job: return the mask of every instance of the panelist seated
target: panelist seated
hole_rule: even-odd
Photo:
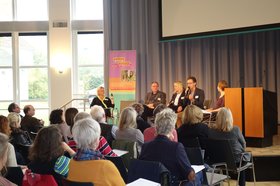
[[[186,94],[185,105],[190,105],[192,104],[197,106],[203,109],[203,105],[205,97],[204,91],[203,90],[196,87],[197,85],[197,81],[195,77],[191,76],[187,78],[187,87]]]
[[[145,97],[144,112],[142,115],[143,119],[147,120],[147,117],[149,117],[153,116],[153,111],[156,106],[162,103],[162,104],[166,104],[166,93],[159,91],[159,83],[155,81],[151,83],[151,92],[148,92]]]
[[[177,113],[182,112],[184,108],[185,97],[185,93],[182,82],[181,81],[177,81],[175,82],[174,83],[174,92],[168,105],[168,107],[175,111]]]
[[[106,117],[111,117],[112,112],[111,114],[110,108],[114,108],[115,104],[114,106],[114,100],[112,96],[110,98],[105,96],[105,92],[104,87],[100,86],[101,87],[98,87],[97,91],[97,95],[92,101],[90,105],[90,108],[95,105],[98,105],[102,107],[105,111]]]
[[[225,88],[229,87],[228,86],[227,82],[224,80],[222,80],[218,82],[217,89],[219,93],[219,97],[218,97],[214,107],[207,110],[207,111],[212,112],[217,112],[223,107],[225,107]]]

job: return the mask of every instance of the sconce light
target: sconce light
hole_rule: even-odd
[[[67,56],[63,54],[58,54],[60,55],[56,55],[54,58],[54,62],[53,65],[54,69],[58,72],[57,73],[61,74],[65,73],[65,72],[69,65],[68,62],[69,60]]]

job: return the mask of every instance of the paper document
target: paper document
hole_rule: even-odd
[[[119,156],[121,156],[128,153],[128,151],[121,150],[117,149],[113,149],[113,152]]]
[[[211,112],[201,109],[203,114],[211,114]]]
[[[146,179],[140,178],[126,185],[129,186],[160,186],[160,184]]]
[[[203,165],[192,165],[190,166],[194,169],[195,173],[196,173],[204,169],[206,167]]]

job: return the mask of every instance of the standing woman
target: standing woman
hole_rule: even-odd
[[[182,112],[184,109],[184,105],[185,93],[182,82],[181,81],[178,81],[174,82],[174,92],[170,101],[168,105],[168,107],[175,111],[177,113]]]
[[[105,92],[104,87],[100,86],[97,90],[97,95],[92,101],[90,105],[91,108],[94,105],[98,105],[102,107],[105,111],[106,117],[111,117],[112,112],[111,114],[110,108],[114,108],[115,104],[114,106],[114,101],[113,97],[110,98],[105,96]]]
[[[8,157],[8,148],[9,144],[8,141],[9,139],[7,138],[9,137],[4,134],[0,133],[0,170],[2,173],[2,170],[6,165]],[[0,174],[0,185],[9,186],[16,186],[15,184],[6,179]]]

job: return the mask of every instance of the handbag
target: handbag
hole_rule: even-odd
[[[38,174],[34,173],[29,169],[27,169],[24,175],[23,179],[22,186],[58,186],[58,185],[55,180],[53,176],[52,175]]]

